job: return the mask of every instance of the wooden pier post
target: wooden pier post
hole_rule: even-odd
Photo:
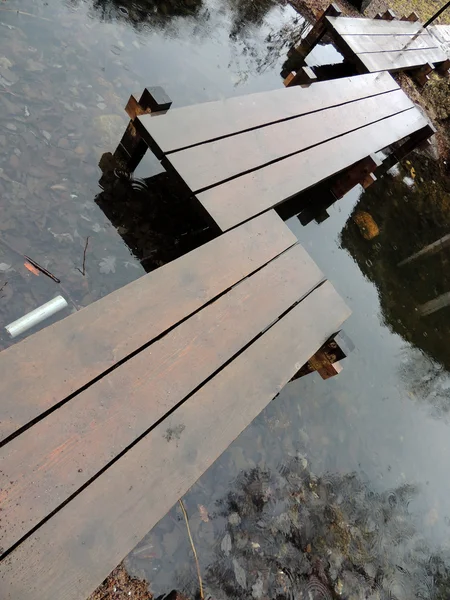
[[[130,172],[134,171],[145,154],[148,147],[137,131],[134,122],[138,116],[154,112],[163,113],[167,112],[171,106],[172,102],[165,92],[161,87],[153,87],[149,88],[145,88],[138,102],[133,94],[131,95],[125,108],[126,112],[130,117],[130,121],[124,134],[113,156],[126,165]]]
[[[325,34],[326,30],[326,17],[331,16],[336,17],[342,14],[340,9],[336,4],[332,3],[328,7],[322,14],[309,32],[299,45],[290,49],[287,56],[291,56],[295,52],[303,57],[306,57],[309,53]]]
[[[310,67],[303,67],[296,72],[292,71],[286,78],[284,82],[285,87],[290,87],[296,85],[309,85],[318,79],[314,72]]]
[[[340,199],[350,190],[359,183],[366,189],[377,179],[373,172],[382,165],[382,161],[375,155],[373,154],[356,163],[336,180],[332,186],[331,190],[336,199]]]
[[[296,374],[291,381],[295,380],[316,371],[317,371],[323,380],[328,379],[340,373],[343,368],[339,361],[343,360],[353,351],[355,347],[352,341],[343,331],[339,331],[326,341],[322,346]]]
[[[411,12],[409,16],[404,16],[400,19],[403,21],[415,22],[419,21],[419,18],[416,12]]]
[[[419,86],[424,86],[429,79],[429,75],[434,69],[434,65],[431,63],[427,63],[420,68],[415,70],[411,73],[413,78]]]

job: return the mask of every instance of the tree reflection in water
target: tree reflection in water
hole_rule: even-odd
[[[421,156],[406,164],[396,177],[386,176],[365,192],[356,206],[341,235],[342,244],[354,258],[361,270],[377,287],[383,319],[387,326],[415,348],[405,348],[401,373],[411,397],[420,399],[430,405],[432,414],[439,418],[450,411],[450,401],[448,391],[450,387],[450,354],[448,350],[448,340],[450,333],[450,310],[448,306],[426,316],[421,315],[421,306],[450,290],[450,272],[448,268],[450,256],[450,248],[444,248],[437,252],[420,257],[404,265],[399,264],[405,259],[449,233],[448,220],[450,208],[450,180],[442,174],[434,161]],[[354,218],[362,211],[369,213],[381,232],[370,241],[363,238]]]

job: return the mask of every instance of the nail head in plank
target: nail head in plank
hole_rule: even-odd
[[[279,392],[296,372],[341,325],[351,312],[330,283],[326,282],[299,304],[149,434],[13,551],[0,565],[0,595],[3,600],[45,600],[56,598],[60,600],[77,600],[90,594],[200,476]],[[184,426],[178,440],[167,441],[167,431]]]
[[[221,293],[263,265],[296,242],[296,238],[276,214],[272,213],[250,223],[226,236],[222,236],[114,292],[84,309],[48,327],[0,353],[0,378],[2,382],[2,401],[0,405],[0,439],[3,439],[94,379]]]
[[[283,120],[321,109],[381,93],[398,89],[398,85],[390,76],[377,78],[369,74],[365,78],[355,77],[325,82],[319,82],[307,90],[297,87],[253,94],[217,102],[212,102],[170,110],[167,114],[158,116],[146,115],[138,119],[141,125],[140,133],[160,158],[166,153],[190,146]]]
[[[373,153],[413,133],[420,128],[427,126],[427,122],[418,110],[411,109],[345,135],[273,164],[210,189],[197,195],[198,199],[223,232],[256,215],[277,205]]]
[[[402,90],[396,90],[379,96],[367,98],[299,117],[295,119],[275,124],[170,154],[167,159],[188,186],[194,193],[279,159],[353,130],[415,106]]]
[[[321,271],[301,246],[295,245],[256,273],[243,281],[150,346],[37,423],[0,449],[0,488],[5,497],[2,501],[2,520],[8,525],[3,527],[1,543],[5,549],[13,545],[165,415],[297,302],[313,290],[324,279]]]

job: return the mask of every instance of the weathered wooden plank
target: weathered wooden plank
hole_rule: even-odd
[[[78,600],[87,596],[158,521],[272,399],[332,333],[336,331],[349,314],[349,310],[328,281],[307,297],[173,413],[13,551],[0,565],[0,597],[4,600],[46,600],[53,598],[60,600]]]
[[[435,25],[429,28],[431,32],[440,42],[445,43],[450,43],[450,25]]]
[[[417,23],[397,20],[389,21],[366,18],[338,17],[326,17],[326,19],[340,35],[384,35],[388,34],[401,35],[412,35],[422,30],[422,23]]]
[[[269,261],[294,243],[296,238],[276,214],[269,214],[224,237],[220,237],[109,295],[105,298],[30,337],[0,353],[1,402],[0,407],[0,440],[5,438],[113,366],[224,291]]]
[[[412,101],[400,89],[379,96],[368,98],[275,124],[177,152],[168,156],[168,160],[189,187],[192,192],[196,192],[241,174],[260,167],[340,135],[413,107]]]
[[[432,314],[449,306],[450,304],[450,292],[447,292],[423,304],[418,307],[419,314],[423,317]]]
[[[197,195],[198,199],[220,228],[224,231],[294,196],[301,191],[346,168],[369,155],[409,135],[428,124],[425,119],[415,108],[370,125],[290,157],[261,169],[242,176]]]
[[[381,93],[399,89],[393,78],[385,77],[377,79],[371,75],[365,75],[366,79],[357,77],[319,83],[307,91],[299,87],[287,90],[283,89],[255,94],[171,110],[165,115],[149,115],[138,118],[142,126],[140,133],[150,144],[154,141],[152,148],[161,158],[162,154],[247,130],[344,103]]]
[[[369,71],[373,72],[386,70],[393,71],[411,68],[415,68],[428,63],[438,63],[446,60],[446,55],[438,48],[430,48],[432,49],[411,50],[392,52],[383,52],[363,54],[359,54],[358,57],[363,63]]]
[[[138,438],[292,306],[323,281],[322,273],[303,248],[296,245],[170,332],[165,336],[107,375],[0,449],[0,493],[3,522],[8,524],[3,528],[1,543],[4,548],[10,547]]]
[[[343,35],[342,37],[356,54],[371,52],[385,52],[403,50],[407,45],[407,49],[416,49],[437,48],[438,44],[432,36],[424,32],[414,40],[413,36],[397,35],[378,35],[374,36],[366,35]]]

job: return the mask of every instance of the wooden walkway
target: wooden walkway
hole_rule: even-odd
[[[430,33],[437,39],[441,46],[441,47],[446,54],[447,58],[450,59],[450,25],[436,25],[430,27]]]
[[[366,186],[375,179],[370,174],[381,166],[373,154],[395,144],[397,160],[435,132],[420,112],[387,72],[316,83],[305,89],[298,86],[161,112],[143,104],[148,91],[138,103],[132,96],[128,109],[132,120],[119,148],[129,165],[136,166],[148,146],[179,181],[181,189],[186,196],[195,198],[195,202],[221,231],[226,231],[297,196],[301,192],[339,173],[338,180],[329,181],[338,198],[359,182]],[[166,110],[169,104],[160,105]],[[406,147],[401,145],[407,139]]]
[[[303,374],[315,369],[325,378],[339,371],[333,363],[340,352],[334,342],[321,346],[336,333],[351,312],[281,219],[272,210],[242,225],[0,353],[1,400],[0,405],[0,460],[1,535],[0,596],[1,600],[81,600],[89,595],[242,431],[297,373]]]
[[[426,83],[424,78],[435,66],[441,73],[446,73],[450,66],[447,53],[438,38],[425,30],[420,22],[394,18],[390,10],[378,19],[341,17],[339,9],[335,5],[331,5],[302,42],[290,52],[305,58],[318,42],[328,33],[339,51],[343,54],[345,60],[353,64],[358,73],[371,73],[383,71],[395,72],[406,70],[419,70],[419,82]]]

